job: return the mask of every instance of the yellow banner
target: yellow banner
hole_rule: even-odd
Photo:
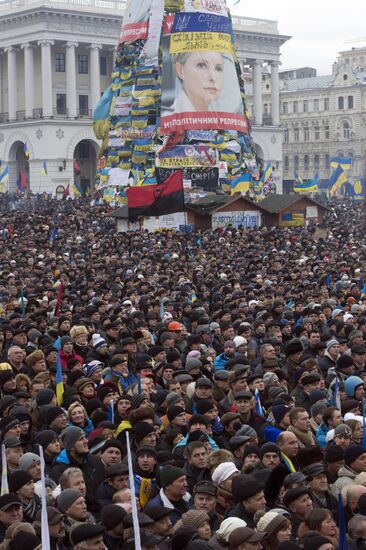
[[[201,51],[206,51],[225,52],[232,53],[232,46],[230,34],[219,33],[215,32],[181,32],[171,34],[170,51],[171,54],[179,53]]]

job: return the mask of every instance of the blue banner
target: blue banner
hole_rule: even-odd
[[[197,13],[190,13],[182,12],[175,15],[172,33],[189,32],[214,32],[218,33],[231,34],[231,23],[229,18],[213,14]]]

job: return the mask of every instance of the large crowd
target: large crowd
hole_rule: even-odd
[[[117,233],[110,206],[92,205],[84,200],[53,200],[47,197],[20,198],[0,195],[0,436],[2,447],[2,480],[0,502],[0,549],[42,549],[42,498],[46,499],[51,550],[127,550],[136,548],[136,504],[141,550],[298,550],[366,549],[366,433],[364,415],[366,368],[366,249],[364,205],[342,202],[330,203],[324,229],[294,227],[230,228],[196,232]]]

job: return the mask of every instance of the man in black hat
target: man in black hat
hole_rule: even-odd
[[[303,353],[303,346],[301,340],[297,339],[292,339],[285,344],[284,348],[284,352],[287,358],[286,362],[282,370],[284,371],[287,380],[289,384],[289,390],[291,391],[295,388],[295,384],[293,380],[293,375],[295,371],[301,368],[300,359]]]
[[[7,528],[14,523],[18,521],[23,521],[23,517],[22,504],[19,498],[15,494],[9,493],[0,497],[0,542],[3,542]]]
[[[195,390],[189,403],[188,408],[186,408],[187,412],[194,414],[198,412],[198,408],[197,407],[200,400],[212,399],[212,389],[213,385],[211,379],[204,377],[199,377],[195,384]]]
[[[201,481],[196,484],[193,490],[193,502],[194,504],[193,509],[200,511],[204,511],[208,514],[210,527],[213,534],[218,529],[223,519],[223,517],[216,512],[217,496],[218,490],[214,483],[210,481]]]
[[[329,487],[324,464],[319,462],[309,465],[302,469],[303,473],[306,477],[310,497],[313,502],[314,507],[319,508],[324,508],[332,511],[337,509],[337,501],[334,496],[330,494]]]
[[[256,525],[254,519],[255,513],[261,510],[265,510],[266,504],[263,489],[263,485],[254,477],[252,475],[240,474],[241,475],[234,476],[232,482],[232,493],[234,501],[236,505],[228,510],[225,517],[237,517],[244,520],[248,526],[254,529]]]
[[[158,495],[149,501],[148,506],[163,506],[171,508],[170,519],[173,525],[181,518],[182,514],[189,510],[190,506],[190,494],[187,492],[188,486],[185,473],[182,469],[174,466],[165,466],[160,472],[160,484],[161,488]]]
[[[231,532],[229,538],[229,550],[260,550],[262,547],[261,541],[267,537],[267,533],[259,533],[252,529],[248,527],[238,527]]]
[[[78,550],[105,550],[106,548],[105,543],[104,545],[103,537],[105,530],[104,526],[87,523],[81,524],[75,524],[70,531],[70,540],[73,549]]]
[[[103,507],[112,504],[113,500],[113,496],[118,490],[124,489],[128,487],[128,482],[129,478],[128,471],[128,466],[125,464],[114,464],[105,470],[105,479],[102,484],[98,488],[96,493],[96,497],[101,507]]]
[[[286,507],[290,513],[290,517],[292,528],[292,533],[294,538],[297,538],[298,534],[298,530],[300,525],[304,520],[305,516],[313,509],[313,504],[311,499],[309,495],[309,488],[301,486],[293,489],[288,489],[285,493],[283,498],[283,502]]]
[[[64,550],[63,540],[66,534],[64,521],[66,516],[55,507],[47,506],[48,525],[50,537],[50,550]],[[33,525],[34,525],[37,534],[41,535],[41,509],[37,513],[36,520]]]
[[[255,402],[253,394],[249,391],[242,391],[235,394],[234,398],[237,411],[239,414],[241,423],[250,426],[255,430],[258,435],[259,439],[266,424],[265,418],[258,415],[255,411]]]
[[[154,535],[161,539],[157,544],[157,548],[160,550],[171,550],[171,546],[172,524],[169,517],[172,509],[162,506],[152,506],[150,505],[145,508],[144,513],[154,520],[154,523],[146,527],[146,530],[150,531]]]
[[[106,530],[102,536],[108,550],[119,550],[123,545],[123,537],[124,531],[123,520],[126,515],[126,511],[120,506],[116,504],[111,504],[104,507],[101,514],[101,523],[105,528]]]

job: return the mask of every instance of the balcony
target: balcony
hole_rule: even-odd
[[[4,14],[17,12],[32,8],[45,7],[67,10],[80,11],[102,13],[113,13],[122,14],[125,8],[126,4],[125,0],[0,0],[0,15]]]
[[[0,123],[4,123],[8,121],[9,114],[7,112],[5,113],[0,113]]]
[[[61,109],[53,108],[53,118],[58,119],[63,119],[61,118],[67,119],[68,117],[68,109]]]
[[[50,120],[48,119],[57,120],[92,120],[92,109],[80,109],[77,111],[77,115],[76,119],[69,116],[69,110],[67,109],[58,110],[57,108],[53,108],[53,112],[51,116],[47,117],[43,115],[43,108],[34,108],[33,111],[32,117],[27,117],[25,111],[17,111],[15,120],[9,120],[9,112],[0,113],[0,124],[4,123],[15,122],[41,120]]]
[[[77,116],[78,118],[87,119],[91,119],[92,117],[92,110],[90,109],[78,109],[77,112]]]
[[[24,121],[26,119],[26,115],[25,111],[17,111],[16,114],[16,121]]]

